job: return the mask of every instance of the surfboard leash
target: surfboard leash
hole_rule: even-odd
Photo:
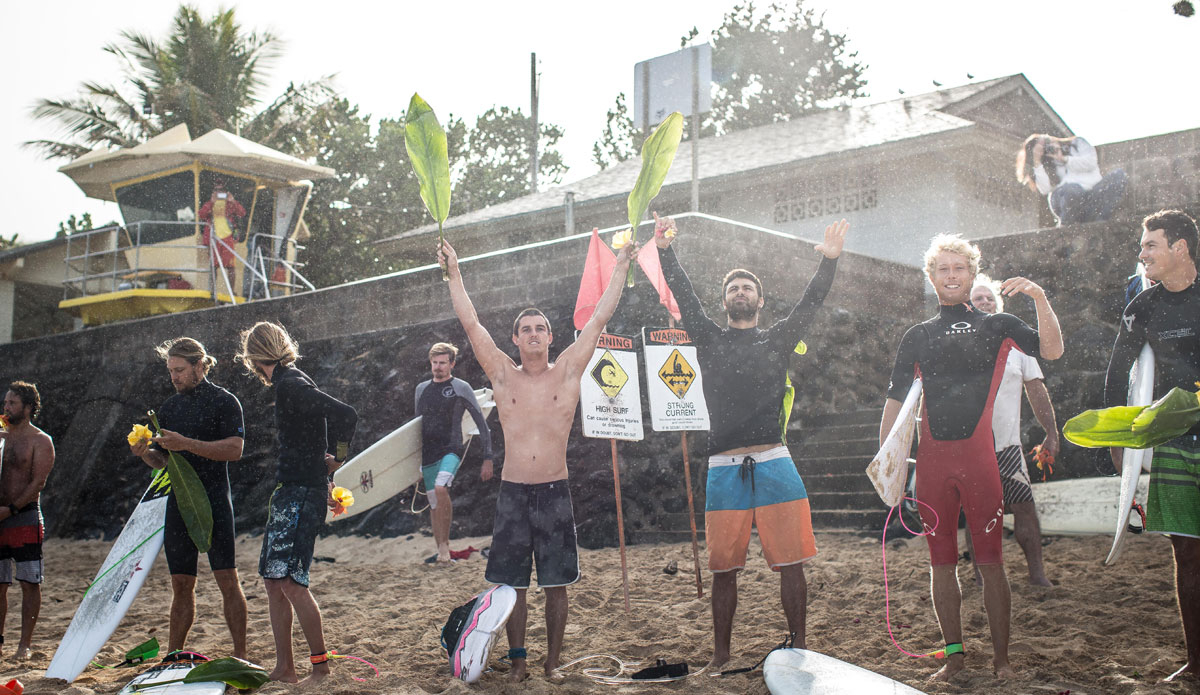
[[[165,529],[165,524],[160,526],[110,566],[102,571],[86,588],[84,594],[84,598],[86,598],[91,589],[103,578],[111,571],[122,564],[127,558]]]
[[[890,616],[890,594],[887,570],[886,549],[887,530],[892,516],[905,500],[910,500],[929,509],[934,517],[934,525],[920,532],[915,531],[907,526],[902,513],[898,517],[903,528],[915,537],[927,536],[934,533],[941,523],[936,511],[931,506],[916,498],[907,496],[902,498],[901,503],[891,507],[884,525],[881,544],[885,597],[885,620],[890,640],[901,653],[914,658],[944,658],[949,654],[959,653],[963,651],[961,643],[948,644],[942,649],[927,653],[919,654],[910,652],[902,648],[894,636]],[[957,650],[953,649],[957,644]]]
[[[374,671],[374,676],[378,678],[381,675],[379,669],[372,663],[362,658],[356,656],[340,654],[335,650],[329,650],[327,653],[328,659],[348,659],[360,662],[368,666]],[[360,678],[351,674],[351,678],[358,682],[365,682],[367,678]]]

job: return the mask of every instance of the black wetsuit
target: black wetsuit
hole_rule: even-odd
[[[916,494],[931,509],[921,508],[923,523],[933,532],[926,536],[933,566],[957,563],[957,520],[960,508],[965,511],[979,565],[1002,562],[1000,524],[1003,512],[1003,490],[996,459],[991,412],[1009,350],[1015,347],[1036,358],[1040,351],[1039,333],[1011,314],[986,314],[966,304],[940,307],[938,316],[909,329],[900,344],[887,397],[903,403],[918,369],[922,378],[924,398],[917,462]]]
[[[835,275],[837,260],[823,257],[802,298],[788,316],[767,329],[755,328],[741,329],[719,326],[706,315],[671,246],[660,253],[664,276],[678,303],[684,325],[692,341],[697,345],[706,401],[711,415],[711,429],[708,436],[708,451],[710,455],[736,448],[765,444],[782,444],[779,416],[784,394],[790,357],[828,293]]]
[[[1200,284],[1195,282],[1185,290],[1171,293],[1160,283],[1142,292],[1126,307],[1110,360],[1105,385],[1104,404],[1108,407],[1127,404],[1129,373],[1144,343],[1149,342],[1154,352],[1156,372],[1154,393],[1156,397],[1164,396],[1173,386],[1195,392],[1195,383],[1200,380]],[[1187,434],[1200,435],[1200,423]]]
[[[240,403],[233,394],[205,379],[189,392],[173,394],[159,409],[157,416],[160,427],[190,438],[208,442],[244,436],[243,412]],[[227,462],[208,459],[191,452],[179,451],[181,456],[190,463],[204,487],[210,502],[213,520],[212,542],[207,555],[212,570],[235,568],[235,529]],[[164,536],[164,546],[170,573],[196,576],[197,571],[198,550],[188,534],[173,491],[167,502]]]
[[[311,378],[297,368],[280,365],[275,370],[271,379],[276,392],[275,418],[279,451],[279,459],[276,480],[280,483],[326,488],[328,475],[324,457],[326,453],[333,454],[338,461],[345,460],[357,421],[357,414],[354,408],[319,390]]]

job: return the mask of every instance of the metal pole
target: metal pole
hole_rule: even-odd
[[[539,141],[538,104],[539,99],[538,90],[537,61],[535,52],[531,52],[531,112],[532,130],[530,144],[530,192],[537,192],[538,188],[539,154],[538,139]]]
[[[691,210],[699,213],[699,165],[698,161],[699,131],[699,49],[693,46],[691,50],[692,66],[692,101],[691,146],[692,179],[691,186]]]
[[[703,598],[703,588],[698,553],[698,544],[690,466],[686,432],[681,432],[681,444],[684,463],[685,481],[687,488],[688,511],[697,591],[697,597]]]
[[[643,140],[649,136],[650,130],[650,71],[649,60],[642,64],[642,72],[643,118],[642,122]]]
[[[616,439],[610,439],[613,470],[620,553],[625,612],[629,614],[630,608],[628,580],[623,523],[622,502],[618,463],[617,458],[617,446]]]

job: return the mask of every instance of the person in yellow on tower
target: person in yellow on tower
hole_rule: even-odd
[[[215,245],[219,259],[222,267],[233,268],[233,245],[239,241],[237,231],[246,216],[246,210],[226,189],[223,182],[215,182],[210,199],[200,209],[198,214],[199,220],[205,224],[202,232],[204,245]],[[216,242],[211,236],[215,230]]]

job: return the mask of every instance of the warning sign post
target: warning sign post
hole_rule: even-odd
[[[645,361],[648,378],[648,396],[650,407],[652,428],[656,431],[710,430],[709,415],[703,392],[703,385],[695,346],[691,344],[686,331],[670,328],[645,328],[643,332]]]
[[[581,379],[580,402],[583,432],[588,437],[641,441],[644,437],[637,361],[633,338],[608,334],[602,334],[592,357]]]

